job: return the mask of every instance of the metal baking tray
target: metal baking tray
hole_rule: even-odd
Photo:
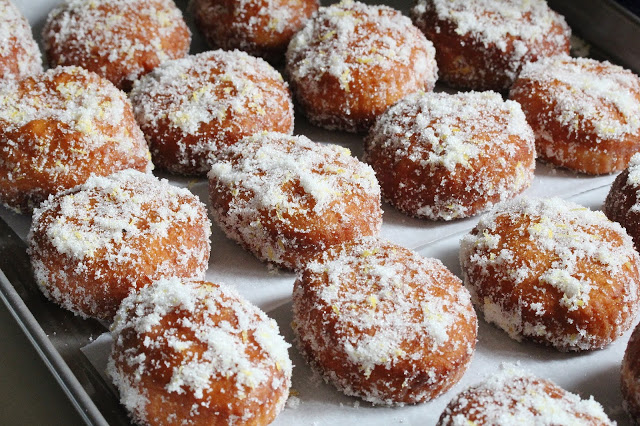
[[[108,330],[102,322],[81,319],[45,299],[40,292],[33,278],[24,240],[28,224],[26,219],[17,218],[6,209],[0,209],[0,296],[86,423],[92,425],[129,425],[130,421],[113,388],[80,350]],[[594,47],[591,55],[600,59],[606,58],[640,74],[640,19],[611,0],[551,0],[550,5],[565,16],[573,31]],[[412,247],[427,255],[445,254],[439,247],[455,241],[463,231],[471,228],[477,219],[459,222],[449,230],[450,225],[419,222],[402,216],[385,205],[385,224],[389,216],[395,225],[413,227],[424,233],[424,238],[419,243],[411,243]],[[358,155],[359,136],[327,132],[304,125],[304,120],[298,114],[296,128],[297,133],[304,132],[313,139],[345,143]],[[600,178],[580,178],[580,185],[560,194],[555,190],[545,195],[560,195],[566,198],[589,197],[588,193],[596,191],[599,198],[614,176]],[[29,0],[13,0],[30,19],[37,37],[44,18],[56,1],[40,0],[33,2]],[[386,1],[386,3],[407,13],[413,2],[409,0]],[[206,50],[196,30],[192,52]],[[288,298],[267,304],[272,308],[288,302]],[[552,178],[565,172],[548,171],[542,171]],[[441,229],[439,238],[428,237],[435,229]],[[182,9],[186,10],[187,1],[176,1]],[[449,261],[444,264],[456,262],[449,252]],[[213,238],[224,238],[219,231]],[[259,265],[267,275],[267,266]],[[539,192],[544,192],[547,188],[539,188]],[[389,412],[381,412],[383,416]]]

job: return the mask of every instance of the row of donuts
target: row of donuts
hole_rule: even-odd
[[[185,57],[189,52],[192,34],[173,0],[107,0],[79,1],[65,0],[48,14],[42,33],[46,56],[50,66],[79,66],[96,73],[107,79],[120,89],[129,91],[134,81],[167,60]],[[285,1],[270,1],[235,2],[223,8],[217,1],[199,0],[192,2],[190,9],[195,24],[214,48],[239,49],[280,62],[291,37],[318,7],[317,0],[293,2]],[[3,0],[0,11],[6,43],[0,53],[0,78],[20,79],[42,71],[42,63],[38,48],[33,38],[27,22],[9,0]]]
[[[192,424],[269,424],[282,409],[287,398],[291,376],[291,365],[286,352],[287,345],[278,334],[275,323],[228,288],[201,281],[170,279],[159,281],[128,297],[120,308],[118,320],[112,329],[116,341],[109,361],[108,371],[121,393],[123,402],[131,412],[134,420],[141,424],[182,424],[186,421]],[[547,380],[538,378],[513,365],[502,365],[499,370],[482,382],[463,391],[452,400],[440,417],[437,425],[478,424],[563,424],[612,425],[600,405],[592,398],[584,400]],[[394,385],[396,381],[387,379],[382,384]]]
[[[248,241],[257,254],[271,252],[269,244],[279,248],[281,258],[291,257],[299,262],[290,267],[302,268],[294,290],[294,325],[302,352],[328,379],[346,392],[379,403],[416,402],[433,399],[460,379],[470,360],[475,346],[476,320],[467,290],[439,261],[424,259],[399,246],[388,245],[372,237],[351,236],[343,245],[316,245],[312,251],[301,245],[287,245],[264,237],[275,227],[277,233],[292,222],[303,233],[315,234],[299,224],[310,217],[306,212],[341,211],[334,201],[346,204],[353,199],[363,212],[358,186],[344,177],[367,173],[345,151],[284,135],[268,133],[249,137],[228,149],[236,167],[222,163],[210,173],[212,207],[224,200],[247,216],[238,231],[250,230]],[[484,312],[486,321],[494,322],[517,340],[525,338],[566,350],[587,350],[606,346],[630,327],[638,309],[638,255],[624,230],[601,215],[559,200],[532,200],[525,198],[503,204],[494,216],[486,216],[462,243],[461,254],[465,282],[477,307]],[[148,204],[168,198],[148,186],[156,178],[128,170],[106,178],[93,177],[78,189],[53,196],[35,211],[29,243],[36,279],[48,297],[81,314],[108,318],[132,286],[129,281],[121,295],[114,294],[128,280],[157,268],[156,276],[140,278],[137,289],[160,277],[171,276],[193,260],[188,273],[201,274],[208,258],[208,221],[201,205],[173,201],[170,208]],[[263,198],[252,194],[268,194],[280,203],[265,210]],[[110,306],[111,313],[83,312],[84,306]],[[165,182],[163,192],[189,196],[188,190],[173,189]],[[219,179],[220,170],[234,173],[226,184]],[[357,219],[366,225],[368,217],[356,208]],[[380,217],[373,214],[374,230],[368,234],[376,235]],[[379,195],[372,205],[379,208]],[[341,178],[333,181],[331,171]],[[123,271],[125,280],[115,275]]]
[[[294,287],[294,326],[302,354],[331,382],[347,393],[378,403],[415,403],[435,398],[459,380],[472,357],[476,336],[476,319],[467,290],[439,261],[423,258],[406,249],[369,237],[329,248],[301,269]],[[604,220],[603,216],[558,200],[521,200],[508,203],[493,217],[484,218],[462,244],[461,259],[471,259],[465,279],[475,301],[489,321],[495,322],[516,339],[525,337],[567,350],[582,350],[604,346],[628,328],[638,308],[638,256],[621,227]],[[237,366],[259,368],[236,358],[256,349],[270,354],[256,363],[281,374],[273,383],[284,386],[287,364],[282,358],[282,338],[277,358],[264,335],[257,344],[246,335],[261,327],[241,319],[238,313],[219,314],[218,302],[227,307],[225,287],[170,276],[129,295],[116,315],[113,327],[116,342],[110,368],[126,404],[140,423],[171,414],[214,416],[204,405],[214,406],[215,416],[239,415],[238,421],[266,409],[278,412],[286,398],[267,378],[253,382]],[[29,241],[34,270],[53,259],[66,264],[53,266],[52,272],[74,281],[73,273],[88,275],[92,284],[120,270],[111,266],[100,271],[96,266],[117,262],[129,274],[149,270],[143,262],[128,270],[124,266],[138,253],[144,257],[150,247],[168,250],[167,246],[184,244],[186,240],[209,240],[199,225],[182,238],[176,238],[170,222],[204,217],[181,200],[178,211],[164,223],[147,211],[172,210],[145,204],[164,198],[148,185],[159,185],[156,179],[132,170],[107,178],[92,178],[79,189],[52,197],[36,211]],[[544,272],[518,270],[522,289],[508,297],[507,281],[514,266],[525,262],[539,246],[543,258],[581,248],[575,273],[587,282],[577,283],[562,275],[563,268],[573,269],[569,259]],[[205,340],[218,319],[229,322],[227,314],[235,316],[230,331],[234,347],[215,347],[220,340]],[[553,407],[567,403],[553,386],[515,371],[516,380],[540,384],[552,394]],[[567,409],[579,418],[595,411],[592,403]],[[224,409],[216,404],[221,386],[233,402]],[[501,271],[501,288],[493,288],[483,279]],[[529,242],[522,250],[507,251],[513,248],[511,233]],[[609,273],[608,286],[601,288],[588,281]],[[79,303],[91,297],[91,287],[85,287]],[[176,269],[163,262],[163,272],[169,276]],[[47,237],[55,247],[62,252],[46,251]],[[106,252],[114,253],[118,260],[100,259]],[[169,353],[176,364],[159,363]],[[252,392],[272,393],[272,399],[256,396]],[[151,236],[164,233],[168,241],[157,241]],[[218,383],[221,368],[229,382]],[[215,373],[201,377],[203,365]],[[503,224],[503,229],[493,229],[485,223]],[[146,179],[147,183],[135,189],[130,186]],[[528,308],[536,311],[535,318],[523,311]],[[517,306],[508,306],[511,298],[517,298]],[[232,359],[231,364],[220,365],[221,359]],[[194,316],[203,315],[202,322],[194,322]],[[160,395],[148,391],[160,386]],[[594,418],[606,421],[601,411]],[[78,293],[67,288],[58,293]],[[513,320],[522,311],[521,323]],[[508,416],[513,408],[504,403]],[[186,259],[197,257],[187,252]]]
[[[414,45],[396,38],[412,34],[410,21],[389,8],[347,2],[320,9],[291,44],[290,53],[299,43],[310,56],[288,61],[288,73],[296,94],[307,87],[316,89],[306,102],[342,104],[333,114],[351,120],[358,115],[354,106],[337,99],[358,96],[357,106],[376,106],[361,129],[376,123],[365,143],[365,158],[372,164],[382,185],[384,199],[412,216],[447,220],[469,216],[524,190],[531,180],[535,155],[527,126],[514,104],[501,105],[498,94],[468,92],[434,99],[423,93],[406,97],[387,110],[387,106],[415,90],[432,88],[436,71],[425,71],[424,61],[409,62],[433,77],[427,85],[411,84],[404,89],[380,89],[376,82],[424,81],[416,69],[404,76],[380,74],[400,71],[401,65],[389,62],[403,56],[402,63],[414,54],[385,45],[389,39],[407,48]],[[147,141],[155,165],[172,173],[201,176],[208,171],[222,148],[244,137],[263,130],[291,133],[293,128],[293,108],[287,87],[278,72],[261,60],[239,52],[212,51],[166,63],[136,82],[130,97],[137,122]],[[524,65],[509,95],[522,106],[527,121],[533,128],[537,154],[547,162],[589,173],[608,173],[625,168],[640,139],[640,79],[632,73],[607,62],[555,56]],[[49,194],[81,182],[88,177],[85,166],[97,161],[106,174],[125,166],[143,169],[144,146],[136,141],[136,161],[116,159],[119,164],[110,164],[103,152],[133,148],[116,146],[121,139],[132,142],[114,131],[107,139],[113,144],[96,144],[91,150],[81,141],[97,130],[86,121],[103,115],[103,108],[89,108],[91,93],[101,93],[96,87],[85,93],[89,99],[79,98],[89,76],[80,77],[81,90],[71,90],[56,83],[54,97],[64,97],[65,106],[51,100],[44,91],[31,94],[32,88],[63,78],[56,75],[80,72],[69,68],[54,68],[45,77],[29,79],[4,87],[2,105],[8,105],[2,127],[8,141],[3,148],[5,188],[2,201],[12,208],[28,212]],[[35,119],[49,116],[62,122],[58,109],[66,110],[78,104],[88,108],[85,115],[65,114],[70,128],[25,125]],[[54,135],[72,145],[64,152],[52,153],[48,140]],[[332,80],[324,74],[327,68],[337,75],[340,87],[318,87],[318,81]],[[311,52],[307,38],[324,42],[319,52]],[[339,64],[355,55],[359,71]],[[469,125],[485,114],[490,117],[485,126]],[[121,129],[139,139],[139,132],[126,126]],[[20,154],[14,152],[18,142],[26,149]],[[384,96],[384,103],[364,96]],[[456,113],[444,121],[447,110]],[[501,142],[493,148],[492,138]]]
[[[524,63],[559,53],[568,53],[570,30],[561,16],[549,9],[544,1],[536,1],[525,4],[507,1],[485,1],[467,5],[464,1],[418,0],[411,12],[413,21],[436,46],[438,63],[444,80],[453,86],[481,90],[501,90],[509,87]],[[155,0],[150,2],[99,0],[90,2],[66,1],[49,14],[42,35],[50,65],[80,65],[100,74],[122,89],[130,88],[132,82],[165,60],[186,56],[192,36],[173,1]],[[316,0],[296,1],[270,0],[223,3],[213,0],[196,0],[189,6],[196,25],[213,48],[238,49],[269,59],[273,63],[281,62],[292,38],[319,7]],[[306,28],[307,34],[299,37],[296,43],[316,43],[308,36],[318,30],[336,31],[334,16],[357,15],[355,20],[341,22],[344,31],[345,24],[362,38],[380,30],[393,38],[398,37],[390,23],[376,19],[377,28],[366,28],[375,14],[398,21],[391,9],[378,9],[372,14],[355,4],[353,9],[327,13],[313,24],[317,29]],[[6,1],[4,15],[21,29],[13,26],[14,36],[8,39],[14,55],[25,54],[12,62],[10,55],[3,55],[5,66],[3,76],[23,77],[29,74],[27,67],[34,69],[41,67],[33,38]],[[365,63],[375,62],[379,69],[384,67],[384,58],[391,58],[390,49],[378,40],[373,49],[362,56],[340,58],[350,67],[356,62]],[[399,41],[425,45],[411,28],[410,34]],[[321,41],[326,42],[335,34],[324,33]],[[339,42],[331,41],[322,47],[335,47]],[[425,60],[414,53],[411,58]],[[333,61],[345,52],[336,53]]]
[[[29,212],[49,195],[83,182],[91,174],[107,174],[127,167],[150,171],[149,148],[155,165],[175,173],[200,175],[209,171],[225,149],[243,137],[266,129],[291,134],[293,130],[293,106],[285,84],[278,73],[266,63],[241,52],[211,51],[165,64],[137,84],[129,99],[102,78],[79,67],[58,67],[36,76],[0,86],[0,135],[2,139],[0,170],[0,195],[4,204],[18,211]],[[520,104],[510,100],[504,101],[496,92],[463,92],[454,94],[417,92],[402,99],[381,115],[365,140],[364,160],[371,164],[381,185],[384,199],[403,212],[416,217],[449,220],[474,215],[525,190],[532,181],[537,147],[557,152],[538,143]],[[593,121],[588,125],[597,127],[609,123],[611,145],[598,140],[588,149],[589,139],[580,139],[581,150],[567,141],[566,152],[582,164],[608,168],[626,166],[637,142],[631,133],[624,134],[613,130],[616,123],[631,128],[640,122],[634,112],[640,102],[631,103],[625,116],[616,121]],[[592,60],[553,59],[566,64],[577,61],[594,65]],[[617,79],[627,76],[633,85],[640,79],[625,71]],[[591,78],[589,84],[598,84],[598,78]],[[583,133],[577,132],[571,137],[580,138]],[[149,143],[147,147],[140,124]],[[592,99],[588,109],[597,103]],[[596,111],[610,111],[603,107]]]
[[[473,345],[464,334],[475,327],[468,314],[474,312],[463,306],[456,307],[456,294],[461,288],[459,281],[436,261],[422,258],[405,249],[372,239],[338,247],[325,253],[321,262],[315,262],[297,277],[294,293],[294,326],[302,353],[326,379],[344,392],[380,404],[422,403],[440,395],[457,381],[464,372],[473,350],[460,342]],[[136,406],[128,406],[143,423],[155,424],[161,416],[177,414],[197,423],[211,413],[200,406],[196,417],[192,400],[184,396],[193,392],[200,403],[216,410],[216,419],[223,419],[232,406],[237,414],[232,424],[264,424],[263,410],[280,409],[282,390],[272,385],[268,398],[254,397],[265,388],[264,380],[255,382],[238,399],[225,387],[224,408],[201,378],[193,385],[193,376],[200,366],[188,361],[189,351],[182,349],[177,354],[171,339],[181,335],[180,345],[201,345],[200,330],[194,339],[185,339],[183,322],[186,316],[199,318],[203,309],[210,316],[213,302],[206,302],[212,293],[220,300],[223,289],[207,283],[161,281],[127,298],[121,308],[113,330],[116,341],[109,368],[123,396],[123,401],[135,402]],[[443,413],[438,424],[569,424],[601,425],[612,424],[599,404],[591,398],[584,401],[547,380],[538,378],[515,366],[504,365],[488,379],[464,391],[454,398]],[[388,297],[378,301],[386,313],[376,315],[388,320],[372,329],[367,327],[369,319],[357,318],[355,304],[360,304],[359,315],[367,317],[375,299],[361,300],[361,290],[350,281],[350,274],[367,264],[375,269],[392,268],[406,279],[413,269],[423,271],[422,278],[405,281],[417,293],[405,292],[392,300]],[[206,286],[195,303],[181,295],[169,311],[155,316],[161,325],[151,330],[140,330],[148,315],[164,310],[165,300],[177,300],[175,292],[192,292]],[[281,384],[285,362],[277,359],[274,375],[273,357],[257,367],[252,359],[251,377],[259,367],[269,371],[275,383]],[[402,296],[414,297],[418,293],[421,309],[438,308],[438,302],[445,301],[445,308],[429,312],[430,324],[419,323],[412,301]],[[161,362],[153,362],[168,353],[183,362],[184,369],[173,369],[170,382]],[[234,330],[236,340],[250,341],[255,335],[255,324]],[[210,378],[218,390],[239,373],[233,370],[224,378]],[[330,306],[334,314],[348,317],[333,324],[331,316],[324,314]],[[240,408],[259,401],[251,417]],[[186,392],[179,394],[157,390],[163,385],[167,391],[181,385]],[[163,411],[159,403],[146,405],[147,397],[158,400],[162,394]],[[344,302],[336,296],[335,285],[349,300]],[[463,362],[454,368],[446,364],[457,359]],[[190,319],[187,327],[205,327]],[[455,324],[438,329],[454,316]],[[322,278],[323,267],[333,276]],[[151,390],[140,399],[141,388]],[[384,291],[385,278],[378,281]],[[345,273],[340,281],[335,279],[339,273]],[[336,262],[340,262],[340,271],[335,271]],[[439,292],[443,299],[432,299]],[[400,330],[402,337],[392,337]],[[410,320],[399,324],[393,320]],[[428,294],[431,300],[421,298]]]

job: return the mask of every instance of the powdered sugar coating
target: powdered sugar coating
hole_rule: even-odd
[[[12,79],[19,80],[27,76],[36,74],[42,72],[42,61],[39,49],[32,35],[30,26],[28,22],[13,3],[9,0],[0,0],[0,51],[0,80],[5,79]]]
[[[282,409],[287,399],[291,380],[292,364],[288,355],[288,345],[279,333],[277,324],[259,309],[251,304],[230,288],[207,282],[174,278],[160,280],[125,299],[119,310],[111,330],[114,338],[114,344],[107,370],[120,392],[122,402],[129,411],[134,421],[143,424],[269,424]]]
[[[454,94],[419,92],[408,96],[391,107],[379,118],[366,139],[364,160],[373,166],[381,185],[383,197],[403,212],[422,218],[451,220],[472,215],[498,202],[511,198],[528,187],[532,181],[535,163],[534,135],[518,103],[503,100],[496,92],[470,92]]]
[[[330,248],[300,270],[295,284],[293,297],[294,327],[302,353],[326,380],[344,392],[377,404],[403,404],[429,401],[444,392],[459,380],[470,362],[475,346],[477,323],[469,295],[462,283],[437,260],[424,258],[405,248],[370,237]]]
[[[56,67],[42,74],[0,86],[0,193],[4,204],[11,208],[26,212],[30,211],[49,195],[82,183],[92,174],[106,175],[122,169],[132,168],[149,172],[152,166],[147,145],[142,134],[134,119],[131,106],[126,96],[109,82],[90,72],[78,67]]]
[[[589,173],[608,173],[626,168],[630,158],[640,147],[640,78],[622,67],[588,58],[571,58],[567,56],[557,56],[526,65],[510,93],[510,98],[522,104],[525,113],[536,134],[536,141],[540,157],[555,164]]]
[[[552,11],[544,0],[519,1],[515,0],[478,0],[471,2],[463,0],[418,0],[411,12],[415,23],[436,46],[436,55],[443,80],[455,86],[481,90],[485,89],[501,90],[510,87],[524,64],[546,57],[562,53],[569,53],[570,30],[563,17]]]
[[[351,156],[349,150],[335,145],[320,145],[303,136],[291,136],[275,133],[263,133],[245,138],[227,149],[224,156],[213,165],[209,174],[212,211],[213,217],[229,237],[234,239],[261,259],[292,269],[302,266],[315,253],[333,244],[379,233],[381,225],[380,189],[372,169]]]
[[[498,372],[491,375],[481,383],[462,392],[451,401],[439,419],[438,426],[500,425],[513,426],[526,424],[543,426],[562,425],[591,426],[612,425],[616,424],[608,418],[601,405],[591,397],[585,401],[577,395],[566,391],[548,380],[537,378],[515,365],[503,364]]]
[[[191,5],[197,27],[201,30],[209,44],[216,48],[222,48],[227,50],[238,49],[263,58],[272,62],[282,62],[288,44],[295,33],[303,26],[306,21],[317,9],[319,5],[318,0],[239,0],[231,2],[220,0],[194,0]]]
[[[629,162],[629,175],[626,183],[630,185],[640,185],[640,153],[635,153],[631,158]],[[636,208],[640,210],[640,205]]]
[[[640,128],[640,102],[639,98],[640,80],[635,74],[617,65],[588,58],[553,57],[527,66],[520,75],[521,79],[535,81],[539,84],[550,85],[549,92],[543,95],[548,97],[553,102],[552,106],[555,112],[554,119],[574,132],[592,127],[596,138],[618,138],[628,134],[637,133]],[[516,89],[512,92],[516,95],[521,89]],[[600,103],[605,105],[609,108],[601,108]]]
[[[414,13],[418,14],[424,11],[429,7],[433,7],[440,18],[450,20],[456,24],[456,32],[461,35],[472,33],[486,45],[495,43],[501,50],[506,51],[505,37],[512,36],[523,42],[538,42],[552,29],[552,25],[558,17],[548,7],[545,0],[535,0],[524,2],[509,0],[478,0],[471,3],[460,0],[419,0],[414,8]]]
[[[131,292],[147,285],[155,279],[171,276],[202,277],[207,267],[210,248],[209,239],[211,232],[205,206],[187,190],[170,185],[166,180],[159,181],[151,175],[132,170],[125,170],[106,177],[92,176],[82,185],[50,197],[34,213],[32,226],[28,237],[31,260],[36,282],[46,296],[79,315],[109,318],[113,316],[122,299]]]
[[[640,417],[640,326],[636,326],[627,345],[621,368],[621,387],[623,398],[623,406],[629,414],[633,422],[637,422]]]
[[[291,134],[293,130],[293,106],[287,86],[278,72],[266,62],[242,52],[217,50],[202,53],[182,59],[166,62],[137,82],[131,93],[136,118],[149,142],[155,165],[175,173],[201,175],[208,172],[220,151],[243,137],[262,131],[276,131]]]
[[[135,80],[166,60],[180,58],[187,54],[190,46],[191,36],[180,11],[172,0],[65,0],[64,3],[55,8],[49,13],[43,32],[43,39],[47,56],[51,65],[78,65],[97,73],[111,81],[118,87],[128,91]]]
[[[494,323],[516,340],[527,339],[553,346],[562,351],[574,351],[600,348],[607,345],[629,329],[638,311],[640,292],[639,257],[630,238],[619,224],[609,221],[603,214],[560,199],[538,199],[522,198],[500,204],[489,214],[482,218],[472,232],[461,240],[460,258],[465,284],[471,292],[474,303],[483,312],[487,321]]]
[[[312,123],[331,129],[339,129],[353,132],[366,130],[386,108],[409,93],[419,90],[431,90],[437,78],[437,68],[434,57],[435,53],[432,45],[409,20],[397,11],[386,6],[371,6],[349,0],[345,0],[338,4],[321,8],[292,39],[287,51],[287,71],[293,90],[305,113]]]

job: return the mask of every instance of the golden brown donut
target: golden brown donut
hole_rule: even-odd
[[[449,404],[438,421],[438,426],[470,425],[479,426],[499,425],[503,426],[530,425],[560,425],[595,426],[614,425],[603,410],[602,406],[591,397],[584,401],[580,396],[566,391],[549,380],[538,378],[514,365],[502,365],[500,370],[479,384],[471,387],[457,395]]]
[[[165,63],[136,83],[130,95],[136,117],[148,141],[155,165],[170,172],[188,175],[202,175],[207,173],[219,152],[225,147],[233,144],[242,138],[263,131],[275,131],[291,134],[293,130],[293,106],[289,90],[281,75],[266,62],[242,52],[216,50]]]
[[[214,163],[209,174],[211,209],[214,219],[226,234],[260,259],[288,269],[299,268],[318,252],[332,245],[379,233],[382,220],[379,185],[371,168],[350,155],[350,150],[333,145],[320,145],[303,136],[292,136],[276,133],[263,133],[245,138],[228,148],[218,162]]]
[[[477,308],[484,312],[485,319],[506,331],[511,338],[519,341],[524,338],[554,347],[562,351],[576,351],[603,348],[631,327],[640,305],[640,257],[634,249],[632,240],[620,225],[610,221],[600,212],[595,212],[571,202],[558,199],[532,199],[527,197],[502,203],[480,220],[477,226],[461,240],[460,259],[465,283]]]
[[[148,425],[265,425],[273,421],[286,402],[291,384],[292,365],[288,353],[288,345],[280,335],[277,323],[230,288],[208,282],[175,278],[161,279],[126,298],[121,306],[111,329],[114,343],[107,369],[120,393],[121,401],[136,423]]]
[[[434,44],[441,79],[451,86],[479,90],[501,90],[510,88],[524,64],[549,56],[569,53],[570,41],[570,30],[563,17],[549,9],[545,0],[520,1],[516,0],[417,0],[411,12],[414,22]]]
[[[149,151],[143,135],[135,121],[130,103],[126,96],[108,81],[91,72],[78,67],[58,67],[14,83],[5,84],[0,87],[0,200],[7,207],[26,213],[36,207],[51,194],[83,183],[91,174],[108,175],[119,170],[130,168],[149,172],[152,167]]]
[[[35,211],[28,239],[31,261],[37,284],[48,298],[79,315],[108,319],[112,318],[121,302],[128,294],[149,284],[156,279],[173,276],[190,277],[202,277],[208,265],[210,246],[209,239],[211,225],[204,205],[190,191],[170,185],[166,180],[160,181],[151,175],[132,170],[125,170],[106,177],[91,177],[83,184],[49,198]]]
[[[471,216],[499,202],[513,197],[527,188],[531,183],[535,166],[535,153],[534,136],[519,105],[511,101],[504,101],[496,92],[470,92],[454,94],[417,92],[399,101],[379,117],[365,141],[364,160],[372,166],[380,183],[384,199],[404,213],[420,218],[449,220]]]
[[[172,0],[65,0],[64,3],[55,8],[49,13],[42,34],[46,55],[51,65],[77,65],[94,72],[109,80],[120,89],[129,90],[134,81],[166,60],[184,57],[189,51],[191,35],[180,11]]]
[[[572,58],[565,55],[541,60],[525,66],[511,89],[509,97],[521,104],[524,112],[536,135],[536,145],[539,157],[555,165],[591,174],[611,173],[625,169],[632,155],[640,150],[640,78],[631,72],[619,66],[586,58]]]
[[[294,34],[303,26],[305,22],[318,8],[319,4],[318,0],[193,0],[190,6],[194,16],[195,24],[205,37],[208,43],[213,47],[227,50],[238,49],[263,58],[273,63],[282,62],[288,45]]]
[[[640,424],[640,325],[638,325],[633,332],[627,346],[622,363],[621,374],[621,387],[623,398],[623,405],[630,416],[632,423],[636,425]]]
[[[367,130],[378,116],[399,99],[418,90],[431,90],[437,78],[437,68],[433,46],[411,22],[399,12],[386,6],[372,6],[348,0],[344,0],[338,4],[321,8],[292,39],[286,54],[286,72],[297,100],[306,116],[313,124],[330,129],[337,129],[354,132]]]
[[[0,51],[0,81],[4,79],[12,79],[19,80],[28,76],[42,72],[42,61],[39,49],[33,37],[29,23],[14,4],[9,0],[0,0]]]
[[[612,184],[604,204],[603,210],[609,219],[621,224],[634,241],[636,248],[640,247],[640,205],[638,205],[640,186],[640,154],[634,154],[630,161],[628,168],[618,175]]]
[[[425,402],[437,397],[459,381],[471,361],[475,347],[477,322],[468,292],[459,280],[439,260],[423,258],[416,253],[397,245],[370,237],[329,248],[300,270],[294,286],[293,299],[293,325],[301,352],[310,363],[329,382],[345,393],[378,404],[399,404]]]

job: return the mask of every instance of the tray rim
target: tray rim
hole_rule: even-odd
[[[0,298],[27,338],[55,379],[59,384],[65,394],[86,425],[108,425],[108,423],[68,365],[60,353],[55,347],[21,297],[3,271],[0,268]],[[7,223],[0,218],[5,225]],[[7,238],[3,234],[1,238]]]

